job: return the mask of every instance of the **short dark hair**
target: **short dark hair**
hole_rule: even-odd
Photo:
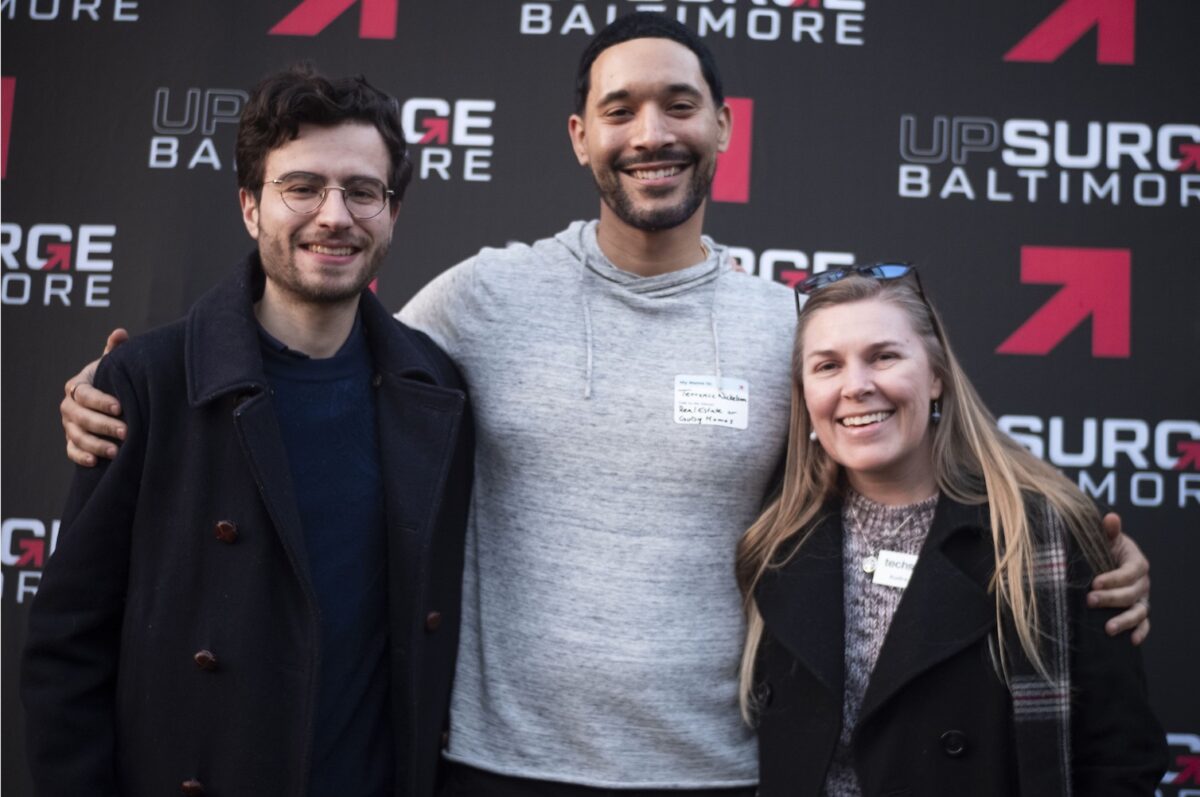
[[[238,128],[235,156],[239,187],[261,196],[266,159],[269,152],[296,138],[301,124],[330,126],[350,121],[371,123],[380,133],[389,155],[390,163],[388,186],[400,201],[412,175],[412,166],[407,157],[398,101],[370,84],[363,76],[330,79],[320,74],[312,63],[304,62],[263,78],[253,89],[242,113]]]
[[[590,88],[590,70],[597,57],[608,48],[627,41],[644,38],[662,38],[677,42],[692,51],[698,59],[702,74],[710,89],[715,105],[719,108],[725,103],[721,79],[713,55],[700,38],[685,26],[669,16],[656,12],[636,12],[618,18],[597,33],[582,54],[577,72],[576,87],[576,113],[583,114]]]

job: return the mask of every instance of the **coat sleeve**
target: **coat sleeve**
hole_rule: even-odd
[[[1103,797],[1128,797],[1152,795],[1168,765],[1164,732],[1150,708],[1140,650],[1131,644],[1125,635],[1109,637],[1103,625],[1116,612],[1109,610],[1090,609],[1086,605],[1086,593],[1093,574],[1077,551],[1073,552],[1070,570],[1070,604],[1072,627],[1071,671],[1073,695],[1071,711],[1073,794]]]
[[[112,356],[105,358],[97,372],[96,386],[120,398],[129,432],[114,461],[75,470],[54,553],[48,559],[31,608],[19,690],[25,708],[27,753],[38,796],[119,794],[115,760],[115,701],[118,660],[129,564],[131,534],[144,457],[143,414],[131,381]]]

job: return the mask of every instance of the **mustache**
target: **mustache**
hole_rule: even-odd
[[[672,148],[665,148],[652,152],[619,158],[613,161],[612,168],[619,170],[626,170],[644,164],[667,162],[676,162],[685,165],[690,165],[697,161],[696,155],[686,149]]]
[[[330,247],[345,247],[366,248],[368,243],[356,237],[335,237],[324,238],[308,238],[298,237],[293,239],[295,244],[301,246],[314,245]]]

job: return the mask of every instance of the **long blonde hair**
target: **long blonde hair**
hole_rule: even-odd
[[[838,492],[840,467],[820,446],[809,442],[810,422],[803,398],[802,350],[807,323],[821,308],[876,299],[892,303],[904,312],[924,344],[932,370],[943,383],[940,424],[931,425],[933,469],[939,490],[951,499],[970,506],[988,503],[996,566],[991,586],[996,592],[997,630],[1005,610],[1011,615],[1020,646],[1039,674],[1047,675],[1038,644],[1040,632],[1033,582],[1034,535],[1027,518],[1025,490],[1043,496],[1048,508],[1060,516],[1097,572],[1112,567],[1095,506],[1061,472],[1035,457],[1000,430],[947,343],[936,331],[945,327],[908,278],[881,280],[853,275],[823,287],[810,296],[799,317],[791,365],[793,375],[788,447],[781,490],[738,542],[737,577],[747,616],[747,635],[741,664],[739,699],[744,718],[751,723],[756,709],[752,694],[754,669],[764,625],[754,599],[754,590],[767,570],[781,565],[780,556],[790,542],[790,557],[819,522],[823,504]],[[1005,642],[998,632],[1002,661]]]

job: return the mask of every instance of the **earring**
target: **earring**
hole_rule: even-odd
[[[811,430],[809,436],[809,440],[815,442],[817,439],[817,434],[815,430]]]
[[[940,421],[942,416],[940,410],[940,405],[939,400],[936,399],[932,401],[932,406],[930,416],[931,422],[936,426]]]

